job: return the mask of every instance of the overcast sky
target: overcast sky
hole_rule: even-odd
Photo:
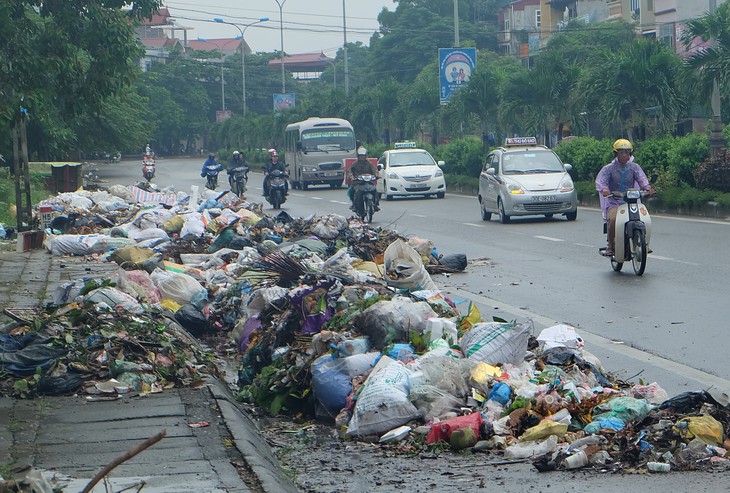
[[[193,28],[188,31],[188,39],[207,38],[226,38],[241,35],[235,26],[205,21],[218,17],[241,27],[268,16],[269,21],[247,27],[245,34],[246,40],[253,52],[273,52],[281,49],[279,4],[274,0],[209,0],[205,2],[190,0],[166,0],[165,4],[178,25]],[[288,54],[323,52],[332,58],[343,44],[343,0],[279,0],[283,5],[283,23],[284,51]],[[344,0],[348,43],[359,41],[367,45],[372,34],[379,27],[377,16],[383,7],[395,11],[395,5],[392,0]],[[182,38],[181,32],[177,37]]]

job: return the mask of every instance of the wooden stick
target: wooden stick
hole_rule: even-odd
[[[142,443],[132,448],[115,459],[101,470],[86,486],[80,493],[89,493],[98,482],[116,467],[122,463],[130,459],[159,441],[166,436],[166,430],[162,430],[162,431],[147,439]]]

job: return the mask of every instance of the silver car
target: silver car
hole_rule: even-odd
[[[505,147],[497,148],[488,155],[480,176],[478,197],[482,219],[489,222],[493,213],[499,214],[500,222],[507,223],[512,216],[543,215],[549,218],[556,214],[564,215],[568,221],[574,221],[577,217],[577,194],[572,180],[568,172],[573,168],[568,164],[563,164],[558,156],[546,146],[537,145],[535,138],[508,138]]]
[[[416,195],[435,196],[439,198],[444,198],[446,191],[446,185],[443,172],[441,168],[445,165],[444,161],[436,162],[429,152],[423,149],[415,148],[415,142],[395,143],[395,149],[385,151],[378,161],[379,179],[376,186],[377,192],[388,201],[395,196],[409,196]]]

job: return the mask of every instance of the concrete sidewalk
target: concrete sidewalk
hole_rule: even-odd
[[[93,477],[116,458],[164,430],[166,434],[160,441],[113,469],[107,477],[113,489],[109,491],[101,480],[92,491],[98,493],[123,490],[161,493],[200,492],[297,492],[292,482],[282,476],[277,462],[270,448],[258,432],[255,424],[235,400],[224,382],[212,377],[200,388],[169,389],[159,394],[148,395],[130,394],[114,400],[104,400],[90,396],[44,397],[27,401],[0,396],[0,467],[30,466],[43,471],[46,477],[64,478],[58,483],[68,492],[81,492]],[[82,277],[104,278],[117,269],[116,264],[89,263],[78,257],[54,257],[42,250],[23,253],[0,252],[0,308],[27,317],[33,310],[51,300],[56,288],[66,282]],[[3,314],[3,326],[12,320]]]

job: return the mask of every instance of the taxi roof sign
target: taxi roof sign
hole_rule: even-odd
[[[408,141],[410,142],[397,142],[394,144],[394,148],[397,149],[412,148],[416,148],[416,142]]]
[[[537,141],[536,137],[513,137],[511,138],[506,138],[505,145],[508,146],[518,146],[533,145],[537,145]]]

